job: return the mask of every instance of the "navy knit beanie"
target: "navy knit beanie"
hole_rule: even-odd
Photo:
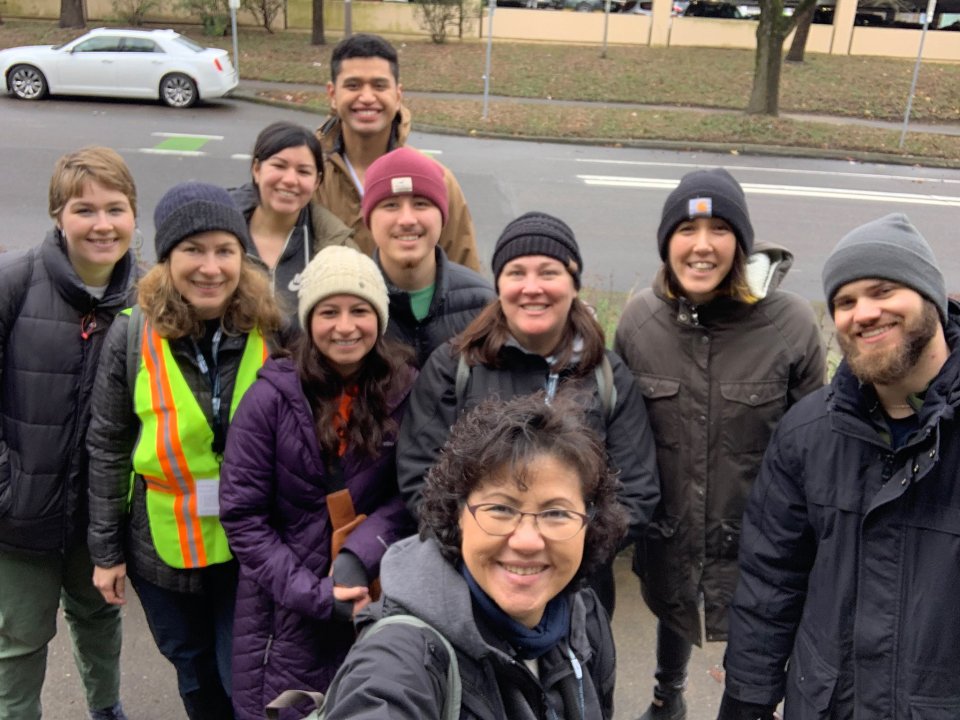
[[[251,244],[246,222],[239,208],[226,190],[218,186],[199,182],[191,181],[176,185],[166,192],[157,204],[154,214],[156,256],[158,263],[168,257],[173,248],[184,239],[203,232],[221,230],[235,235],[246,252]]]
[[[838,290],[847,283],[865,279],[882,279],[896,282],[912,289],[935,305],[943,324],[947,319],[947,297],[944,278],[929,244],[904,213],[893,213],[856,228],[843,237],[826,260],[822,272],[824,292],[832,316],[833,299]]]
[[[730,224],[745,255],[750,255],[753,247],[754,233],[742,187],[728,171],[722,168],[694,171],[684,175],[678,186],[669,195],[664,205],[657,234],[660,259],[667,260],[669,241],[678,225],[682,222],[699,217],[719,217]]]
[[[528,212],[512,221],[503,230],[496,244],[491,263],[495,285],[505,265],[510,261],[520,256],[539,255],[551,257],[561,262],[573,278],[576,289],[580,288],[583,264],[578,245],[572,230],[566,223],[558,218],[542,212]]]

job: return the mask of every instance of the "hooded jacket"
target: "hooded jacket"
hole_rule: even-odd
[[[900,449],[892,450],[873,387],[861,385],[844,360],[828,386],[802,400],[785,415],[772,438],[745,512],[740,561],[740,581],[730,611],[730,637],[725,660],[727,693],[744,702],[773,706],[785,695],[785,717],[791,720],[885,718],[892,720],[953,720],[960,716],[960,613],[957,608],[960,591],[960,431],[956,422],[960,408],[960,306],[951,301],[945,334],[951,355],[928,387],[917,415],[918,427]]]
[[[417,366],[422,367],[434,350],[461,332],[496,295],[490,283],[475,271],[450,261],[438,246],[435,250],[436,260],[436,273],[434,293],[427,316],[421,320],[417,320],[412,311],[409,294],[393,285],[380,264],[379,249],[374,254],[374,259],[384,275],[389,295],[389,322],[386,335],[411,347],[415,350]]]
[[[23,253],[4,255],[0,264],[0,307],[4,308],[0,339],[0,365],[2,372],[0,406],[0,549],[34,552],[61,552],[67,547],[84,541],[87,521],[87,453],[84,445],[95,375],[104,339],[116,313],[133,302],[137,263],[130,251],[115,265],[103,298],[92,297],[69,261],[61,234],[52,229],[40,245]]]
[[[355,246],[351,239],[353,233],[335,215],[314,200],[301,211],[297,222],[288,239],[274,268],[270,268],[260,259],[255,243],[248,248],[248,256],[268,273],[274,293],[280,302],[285,313],[296,326],[298,296],[297,292],[300,285],[300,275],[313,256],[323,248],[334,245]],[[228,191],[237,204],[249,226],[252,214],[259,204],[259,191],[253,183],[248,183]]]
[[[461,404],[456,396],[456,375],[459,357],[448,343],[434,352],[423,369],[411,395],[398,442],[398,477],[400,489],[410,511],[416,516],[426,471],[435,463],[456,419],[488,398],[498,397],[503,400],[544,390],[551,372],[546,358],[525,350],[515,343],[508,343],[500,350],[499,367],[480,365],[472,367]],[[582,378],[573,378],[566,370],[559,377],[560,391],[580,393],[586,406],[586,423],[604,440],[611,468],[619,472],[620,484],[618,498],[629,516],[631,537],[636,537],[646,526],[659,499],[659,490],[654,445],[642,396],[630,372],[619,357],[607,350],[612,369],[616,400],[610,413],[605,412],[594,372]]]
[[[229,432],[220,490],[220,517],[240,566],[233,640],[233,701],[237,719],[262,719],[265,705],[291,686],[324,692],[355,638],[352,624],[332,618],[333,601],[331,571],[331,528],[325,499],[330,488],[311,410],[292,359],[269,360],[237,409]],[[370,459],[349,448],[341,460],[342,479],[358,513],[368,517],[351,533],[343,548],[357,556],[369,579],[378,577],[385,547],[413,531],[412,521],[399,498],[395,477],[395,432],[386,434],[380,456]],[[390,417],[398,423],[416,372],[411,368],[395,378],[389,401]]]
[[[323,179],[317,194],[320,205],[327,208],[353,231],[353,240],[361,251],[371,256],[376,246],[369,229],[365,225],[361,210],[361,195],[354,182],[343,156],[344,148],[339,116],[331,115],[317,131],[325,156]],[[448,215],[439,239],[439,245],[452,261],[476,271],[480,269],[474,225],[462,190],[454,175],[442,164],[448,196]],[[402,105],[393,124],[393,131],[387,151],[405,145],[410,132],[411,118],[409,110]]]
[[[467,584],[455,567],[443,558],[435,541],[410,537],[393,546],[384,558],[381,577],[384,591],[383,614],[410,613],[427,622],[449,640],[457,655],[462,687],[461,720],[611,720],[615,674],[615,649],[608,619],[591,589],[572,593],[570,635],[539,659],[537,678],[511,648],[476,618]],[[449,658],[431,630],[393,624],[360,641],[348,656],[327,696],[327,720],[375,720],[389,716],[393,720],[440,720]],[[576,681],[576,670],[566,649],[571,649],[582,672],[582,685]],[[581,689],[584,713],[580,714],[578,696]]]
[[[691,306],[685,299],[668,297],[662,268],[653,288],[641,291],[628,302],[617,328],[614,347],[634,374],[645,397],[655,440],[661,487],[661,501],[645,536],[638,542],[633,562],[646,602],[659,619],[690,642],[702,644],[698,595],[702,592],[707,641],[721,641],[727,637],[727,609],[737,581],[737,555],[743,509],[771,433],[786,409],[824,383],[825,361],[818,323],[808,301],[777,288],[792,263],[792,254],[779,247],[758,245],[748,267],[751,289],[760,300],[752,305],[722,297],[700,306]]]

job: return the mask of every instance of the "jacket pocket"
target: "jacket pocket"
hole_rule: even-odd
[[[911,720],[957,720],[960,716],[960,697],[947,698],[909,697]]]
[[[655,441],[658,446],[675,447],[681,444],[683,428],[679,400],[680,380],[639,373],[636,377],[646,404],[648,415]]]
[[[680,598],[684,574],[678,552],[679,546],[675,537],[679,522],[678,517],[660,516],[649,524],[643,537],[637,542],[633,564],[634,572],[641,578],[648,592],[667,603],[675,602]]]
[[[786,409],[787,395],[787,381],[776,380],[764,382],[719,382],[720,393],[723,401],[719,413],[719,420],[723,429],[724,444],[730,452],[750,452],[761,453],[765,451],[771,433]]]
[[[830,717],[830,711],[838,676],[837,670],[829,665],[818,653],[813,642],[802,629],[798,634],[795,648],[789,662],[785,703],[785,717],[791,717],[817,719]]]

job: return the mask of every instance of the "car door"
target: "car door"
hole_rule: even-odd
[[[159,83],[167,63],[168,56],[154,40],[147,38],[126,36],[121,43],[122,54],[116,68],[116,83],[118,88],[127,97],[157,98],[159,94]]]
[[[57,92],[69,94],[98,95],[115,95],[116,65],[120,55],[120,36],[98,35],[82,41],[71,48],[58,62],[55,88]]]

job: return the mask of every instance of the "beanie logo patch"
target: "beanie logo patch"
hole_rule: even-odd
[[[413,178],[408,176],[405,177],[397,177],[391,178],[391,190],[392,194],[413,193]]]
[[[703,217],[713,217],[712,206],[712,198],[693,198],[688,201],[688,218]]]

